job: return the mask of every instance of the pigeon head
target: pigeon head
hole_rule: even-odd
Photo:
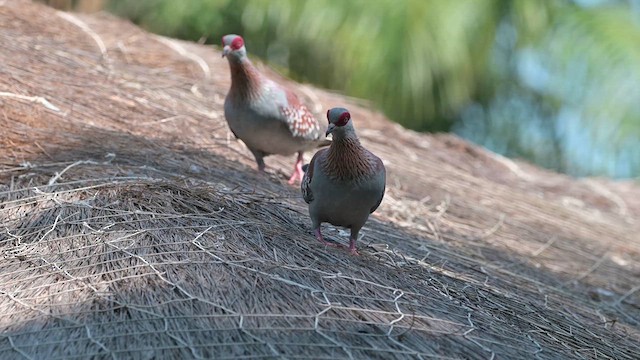
[[[244,41],[242,37],[238,35],[233,34],[229,34],[222,37],[222,41],[223,51],[222,57],[226,57],[230,59],[238,60],[246,56],[246,49],[244,45]]]
[[[352,130],[353,128],[351,122],[351,116],[347,109],[343,108],[333,108],[327,111],[327,117],[329,124],[326,132],[326,136],[332,133],[343,133],[348,130]]]

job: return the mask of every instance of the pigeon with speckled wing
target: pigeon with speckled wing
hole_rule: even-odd
[[[309,204],[309,213],[312,223],[312,227],[317,240],[326,245],[333,246],[341,246],[324,240],[320,228],[322,222],[327,222],[337,226],[345,227],[351,229],[349,250],[353,254],[358,255],[355,244],[360,230],[367,220],[370,214],[378,208],[384,196],[386,179],[386,171],[381,159],[363,147],[356,135],[350,114],[345,108],[333,108],[326,113],[329,123],[326,135],[333,133],[333,140],[329,148],[323,149],[316,153],[307,167],[301,185],[301,189],[304,200]]]
[[[243,38],[239,35],[229,34],[222,37],[223,54],[228,60],[231,73],[231,86],[224,104],[224,112],[228,125],[235,136],[243,141],[255,157],[259,171],[265,171],[264,157],[271,154],[287,155],[297,152],[297,157],[289,183],[292,184],[301,179],[304,173],[302,169],[304,151],[327,145],[331,142],[323,138],[324,129],[308,108],[303,104],[291,89],[268,78],[255,67],[247,56]]]

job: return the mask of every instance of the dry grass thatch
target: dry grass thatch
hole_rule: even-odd
[[[0,358],[324,358],[411,358],[520,359],[594,358],[637,359],[640,350],[640,188],[637,184],[594,179],[576,180],[496,156],[452,136],[418,134],[399,128],[365,106],[335,94],[299,85],[318,110],[341,104],[351,109],[364,143],[385,160],[389,172],[388,195],[363,231],[360,258],[318,245],[311,234],[305,206],[297,190],[283,182],[293,157],[268,157],[269,175],[257,175],[249,151],[230,137],[220,109],[228,86],[228,70],[217,49],[154,36],[111,16],[61,13],[27,1],[0,1],[0,224]],[[328,228],[327,235],[337,241],[346,241],[343,233]]]

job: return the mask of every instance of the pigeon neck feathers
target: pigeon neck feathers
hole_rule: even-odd
[[[262,76],[249,59],[246,56],[232,61],[230,58],[229,65],[230,63],[231,80],[230,95],[237,99],[249,99],[259,97],[261,86],[263,82]]]
[[[338,130],[334,131],[332,144],[327,151],[324,169],[328,176],[335,179],[344,180],[357,180],[369,177],[375,173],[375,160],[372,156],[360,143],[351,124],[349,124]]]

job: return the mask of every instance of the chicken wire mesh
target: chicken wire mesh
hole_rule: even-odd
[[[390,186],[380,210],[364,229],[358,258],[315,243],[299,192],[282,184],[292,158],[268,158],[269,174],[255,174],[250,153],[230,138],[220,110],[228,82],[226,66],[211,49],[153,36],[110,16],[61,13],[26,1],[0,2],[2,105],[0,216],[0,358],[8,358],[456,358],[598,358],[635,359],[638,353],[639,299],[637,218],[637,187],[588,180],[580,182],[492,156],[451,137],[418,135],[389,124],[349,99],[311,89],[304,92],[321,109],[337,102],[350,104],[355,120],[373,118],[358,128],[364,142],[387,162]],[[345,242],[343,232],[327,227],[328,238]]]
[[[471,263],[445,254],[431,256],[429,264],[371,246],[369,256],[359,259],[316,250],[313,241],[296,240],[291,234],[305,235],[301,209],[293,210],[268,194],[240,192],[221,186],[194,184],[188,187],[161,180],[127,177],[38,187],[4,193],[2,214],[6,225],[2,248],[5,259],[0,277],[3,286],[0,310],[3,314],[0,350],[4,357],[51,358],[95,357],[134,358],[174,357],[215,358],[400,358],[404,357],[441,358],[490,358],[494,356],[553,358],[569,349],[591,349],[584,356],[607,356],[630,359],[635,346],[629,337],[613,332],[594,334],[584,324],[595,319],[578,304],[567,303],[559,294],[540,295],[535,283],[487,277]],[[374,242],[384,243],[384,234],[395,230],[377,222],[367,235]]]

